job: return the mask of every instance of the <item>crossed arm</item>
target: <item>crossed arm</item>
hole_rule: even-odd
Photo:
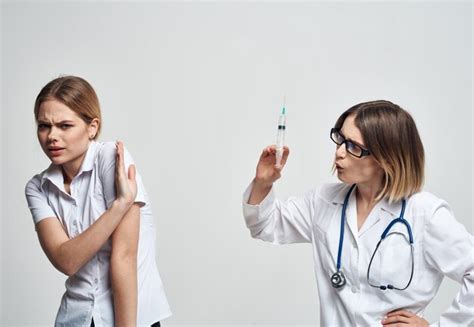
[[[116,197],[110,206],[93,224],[77,237],[70,239],[55,216],[41,220],[36,226],[40,243],[49,260],[58,270],[69,276],[73,275],[91,259],[102,247],[106,241],[110,238],[112,242],[112,250],[110,262],[110,273],[113,293],[115,321],[115,326],[135,326],[137,319],[137,259],[140,219],[140,206],[134,202],[137,191],[134,165],[130,166],[128,176],[125,175],[123,146],[120,142],[117,146],[117,154],[115,180]]]

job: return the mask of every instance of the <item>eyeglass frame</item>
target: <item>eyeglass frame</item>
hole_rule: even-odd
[[[346,139],[346,137],[341,133],[339,129],[335,128],[331,128],[330,133],[330,138],[335,144],[339,145],[339,146],[344,144],[345,142],[346,151],[353,156],[359,158],[370,155],[371,154],[369,150],[356,143],[353,141]],[[361,150],[361,154],[357,155],[348,150],[347,145],[348,143]],[[338,134],[342,137],[343,141],[341,143],[335,142],[337,141],[332,138],[333,133],[337,133]]]

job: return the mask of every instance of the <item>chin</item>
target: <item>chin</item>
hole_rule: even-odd
[[[61,157],[50,157],[51,162],[56,165],[61,165],[67,162],[67,160]]]
[[[350,184],[351,185],[355,183],[357,182],[353,180],[352,180],[346,176],[345,177],[343,173],[341,174],[342,173],[337,173],[337,178],[342,182],[346,184]]]

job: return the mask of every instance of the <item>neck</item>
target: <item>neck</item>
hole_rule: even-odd
[[[359,204],[363,205],[367,207],[370,207],[374,205],[378,202],[376,198],[382,189],[382,187],[381,183],[368,183],[364,184],[362,182],[361,184],[357,184],[356,192],[356,196]]]
[[[70,184],[72,180],[77,174],[80,168],[80,162],[79,165],[74,165],[74,163],[69,163],[71,164],[63,164],[61,168],[62,168],[63,177],[64,179],[64,183],[69,184]]]
[[[86,155],[87,151],[83,153],[83,154],[76,158],[66,163],[65,163],[61,166],[64,180],[64,183],[69,184],[71,183],[74,177],[78,174]]]

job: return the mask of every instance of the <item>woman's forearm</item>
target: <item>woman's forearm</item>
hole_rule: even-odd
[[[138,204],[134,204],[127,213],[111,237],[112,241],[112,246],[110,272],[112,287],[114,304],[115,326],[135,326],[137,319],[137,262],[140,224],[140,208]]]
[[[125,326],[136,326],[137,318],[137,261],[136,256],[124,256],[120,258],[117,256],[111,258],[111,284],[113,292],[113,298],[115,322],[114,326],[118,327]]]
[[[259,182],[255,179],[254,179],[252,188],[251,193],[248,200],[248,204],[253,205],[257,205],[261,203],[265,198],[271,190],[272,186],[272,184],[268,185],[264,185],[263,183]]]
[[[74,274],[94,256],[109,238],[119,224],[129,208],[130,204],[115,200],[111,207],[106,211],[88,228],[82,233],[76,237],[61,244],[55,256],[55,260],[61,271],[70,276]]]

